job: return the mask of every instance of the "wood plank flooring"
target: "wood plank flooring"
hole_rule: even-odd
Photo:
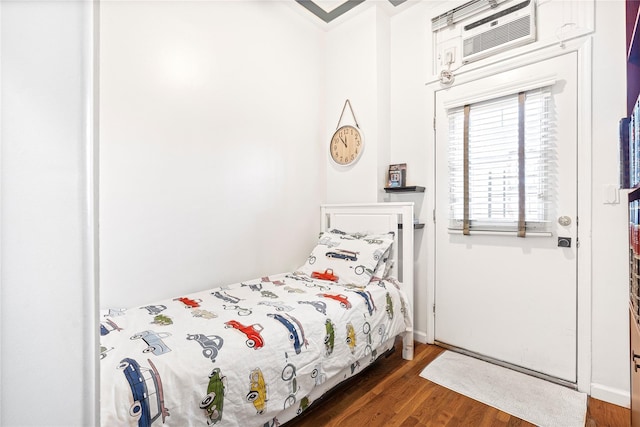
[[[419,376],[420,371],[444,350],[438,346],[416,343],[413,361],[404,361],[401,356],[401,340],[397,346],[398,350],[381,363],[377,363],[357,377],[340,386],[318,404],[313,405],[297,418],[286,424],[286,427],[352,426],[377,427],[392,427],[427,426],[454,427],[460,426],[479,427],[507,426],[512,427],[534,427],[534,425],[433,383]],[[630,425],[630,410],[594,399],[589,398],[585,427],[626,427]]]

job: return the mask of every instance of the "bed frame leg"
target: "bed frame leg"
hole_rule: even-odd
[[[404,360],[412,360],[414,353],[414,349],[413,330],[404,333],[403,338],[403,350],[402,355]]]

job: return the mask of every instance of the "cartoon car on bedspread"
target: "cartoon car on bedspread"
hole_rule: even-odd
[[[123,329],[121,328],[114,322],[110,319],[106,318],[104,322],[100,322],[100,332],[101,336],[104,336],[109,334],[110,332],[115,331],[122,331]]]
[[[325,254],[327,258],[334,258],[343,259],[347,261],[357,261],[357,257],[358,253],[356,252],[345,250],[339,249],[334,251],[330,251]]]
[[[160,376],[155,366],[151,360],[147,358],[150,368],[141,367],[136,360],[130,358],[126,358],[121,360],[117,368],[122,370],[128,382],[132,392],[133,398],[133,402],[129,410],[129,414],[134,418],[138,420],[138,427],[148,427],[161,417],[164,424],[165,418],[170,415],[168,410],[164,405],[164,392]]]
[[[268,290],[264,290],[260,291],[261,295],[266,298],[277,299],[278,297],[278,295]]]
[[[259,304],[258,305],[272,306],[276,311],[286,311],[288,312],[293,310],[293,307],[290,306],[280,301],[261,301],[257,303]]]
[[[327,268],[324,272],[314,271],[311,276],[312,278],[330,281],[337,282],[339,278],[338,276],[334,274],[333,269],[332,269]]]
[[[294,347],[295,353],[300,355],[302,344],[309,345],[304,335],[304,331],[300,322],[296,319],[292,317],[285,314],[285,315],[270,313],[266,315],[277,320],[286,327],[289,332],[289,339],[292,343]],[[300,334],[294,324],[295,323],[300,330]]]
[[[206,320],[217,318],[218,316],[214,313],[210,311],[198,308],[191,311],[192,316],[197,318],[208,319]]]
[[[315,387],[316,386],[318,386],[322,384],[326,379],[326,374],[323,369],[322,367],[322,363],[321,362],[316,364],[310,375],[314,380]]]
[[[132,340],[141,339],[148,345],[143,351],[143,353],[153,352],[154,355],[161,355],[170,352],[171,350],[162,340],[162,338],[166,338],[172,335],[167,332],[160,332],[158,333],[152,330],[148,330],[139,332],[129,338]]]
[[[232,304],[236,304],[240,302],[240,298],[234,296],[229,294],[225,291],[222,292],[218,291],[213,291],[215,292],[211,292],[211,294],[225,302]]]
[[[242,307],[238,305],[229,305],[223,304],[223,308],[224,310],[228,310],[237,311],[238,315],[241,316],[247,316],[252,314],[252,310],[249,308]]]
[[[296,393],[298,392],[299,388],[296,377],[296,369],[294,365],[289,362],[283,369],[281,375],[282,380],[288,382],[289,386],[289,396],[285,399],[284,404],[284,410],[296,403]]]
[[[324,340],[325,347],[327,356],[331,355],[334,349],[335,339],[335,326],[330,319],[326,319],[325,323],[326,333]]]
[[[149,313],[151,315],[156,315],[168,308],[164,305],[148,305],[146,306],[140,307],[140,309],[146,309]]]
[[[195,341],[199,343],[203,349],[202,353],[204,357],[208,358],[214,363],[219,351],[222,347],[224,343],[223,338],[217,335],[191,334],[187,334],[187,340],[191,340]]]
[[[394,311],[393,302],[391,297],[389,293],[387,292],[385,297],[386,299],[386,310],[389,320],[393,319],[394,315]]]
[[[310,404],[310,400],[308,396],[306,396],[301,399],[299,409],[298,407],[297,414],[303,413],[302,412],[308,408]]]
[[[365,301],[367,306],[367,309],[369,313],[369,315],[373,315],[373,311],[377,310],[375,303],[371,294],[369,291],[364,291],[356,289],[355,289],[351,291],[354,292],[361,296]]]
[[[186,308],[190,309],[191,308],[196,308],[200,307],[200,302],[203,302],[200,299],[196,300],[185,297],[178,297],[180,298],[175,298],[174,301],[179,301],[183,303],[185,307]]]
[[[297,271],[295,271],[290,274],[288,274],[284,277],[299,281],[308,282],[312,282],[312,280],[309,276],[304,273]],[[314,260],[315,262],[315,257]]]
[[[325,302],[315,300],[317,301],[298,301],[298,304],[307,304],[312,306],[319,312],[326,315],[326,307],[327,307]]]
[[[210,425],[218,423],[222,419],[225,388],[224,381],[225,377],[221,375],[221,372],[219,368],[214,368],[209,375],[209,383],[207,389],[207,394],[201,401],[199,406],[206,411],[208,418],[208,424]]]
[[[262,283],[255,284],[251,284],[241,283],[241,287],[248,287],[253,291],[259,292],[261,291],[263,286]]]
[[[342,294],[337,294],[321,293],[316,295],[318,296],[331,299],[339,302],[341,307],[345,308],[346,309],[350,309],[352,306],[350,302],[349,301],[348,297]]]
[[[161,314],[159,314],[154,317],[153,323],[152,321],[151,323],[163,326],[165,326],[173,324],[173,320],[168,316]]]
[[[259,324],[255,324],[246,326],[235,320],[230,320],[225,323],[225,328],[233,328],[243,333],[247,338],[246,345],[251,348],[258,349],[264,346],[264,341],[260,333],[264,328]]]
[[[352,354],[355,352],[356,342],[356,336],[355,329],[352,323],[350,321],[346,326],[346,339],[345,341],[349,348]]]
[[[251,372],[249,376],[250,382],[250,390],[246,397],[247,401],[253,404],[258,414],[262,414],[266,408],[267,394],[266,384],[262,372],[258,367]]]

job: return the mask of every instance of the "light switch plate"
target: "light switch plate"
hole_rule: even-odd
[[[619,204],[620,202],[619,190],[617,185],[610,184],[603,186],[603,204]]]

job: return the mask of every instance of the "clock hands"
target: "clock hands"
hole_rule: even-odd
[[[346,142],[342,137],[343,136],[339,136],[340,139],[343,143],[345,147],[347,147],[347,143]]]

